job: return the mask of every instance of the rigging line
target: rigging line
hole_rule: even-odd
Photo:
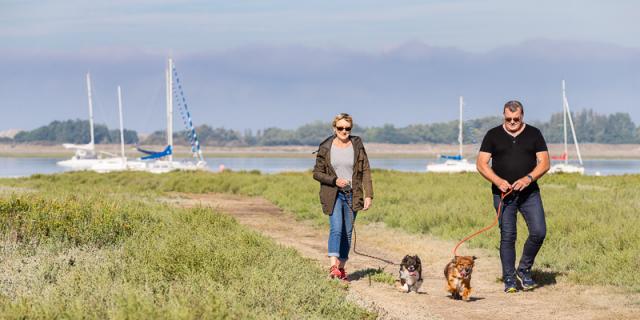
[[[144,112],[145,126],[156,121],[153,116],[161,113],[153,112],[153,107],[160,104],[159,102],[162,98],[164,89],[162,84],[158,84],[158,86],[155,95],[152,95],[143,106],[144,106]],[[158,130],[153,131],[148,133],[151,134]]]
[[[179,106],[184,106],[185,114],[186,112],[186,117],[188,121],[189,127],[188,129],[190,129],[192,134],[194,143],[195,147],[194,156],[195,157],[197,156],[200,160],[204,160],[201,150],[199,140],[197,134],[193,125],[192,119],[187,105],[186,100],[178,74],[176,69],[174,65],[173,70],[174,77],[182,100],[183,101],[179,102]]]
[[[173,97],[174,99],[177,103],[180,114],[186,129],[188,129],[186,117],[184,113],[184,108],[178,96],[178,93],[174,86],[173,91]]]
[[[176,91],[176,98],[177,99],[182,113],[182,108],[184,108],[184,112],[186,113],[186,118],[182,118],[185,122],[185,126],[189,129],[194,129],[194,127],[191,120],[191,116],[188,110],[188,108],[185,97],[177,72],[174,67],[174,74],[177,84],[178,89],[180,94],[179,98]]]
[[[195,152],[195,148],[194,137],[192,133],[190,132],[192,128],[189,127],[189,123],[188,118],[189,120],[190,116],[186,110],[186,102],[183,97],[182,101],[179,99],[177,90],[176,90],[174,86],[174,97],[175,99],[178,103],[178,105],[183,122],[185,126],[185,130],[184,133],[186,140],[188,140],[191,145],[192,149],[192,152]]]
[[[187,121],[190,117],[187,111],[186,117],[183,109],[185,109],[182,104],[179,100],[177,96],[177,92],[174,92],[175,96],[179,106],[180,112],[186,127],[187,127],[184,132],[186,140],[188,140],[191,146],[191,150],[193,158],[199,160],[203,160],[199,151],[199,144],[196,133],[194,128],[188,128]]]
[[[174,86],[173,94],[174,98],[178,103],[178,105],[181,117],[186,128],[186,130],[184,130],[182,134],[184,135],[185,140],[189,142],[191,149],[192,153],[195,153],[195,148],[192,136],[191,135],[187,126],[187,122],[186,117],[184,113],[182,103],[179,99],[178,94]]]
[[[177,70],[174,65],[173,70],[176,80],[177,86],[179,90],[184,108],[189,125],[190,130],[191,129],[194,145],[195,143],[195,148],[197,152],[197,156],[200,160],[204,161],[202,154],[198,137],[194,126],[192,120],[187,104],[183,89],[180,81],[180,77],[178,75]]]

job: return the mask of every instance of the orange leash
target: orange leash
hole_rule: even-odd
[[[492,224],[466,237],[459,242],[455,247],[453,250],[454,257],[457,256],[457,250],[459,246],[463,243],[476,236],[490,229],[495,226],[498,222],[501,214],[502,212],[502,207],[504,200],[504,198],[514,191],[510,190],[504,194],[504,191],[501,195],[500,203],[499,203],[496,216]]]

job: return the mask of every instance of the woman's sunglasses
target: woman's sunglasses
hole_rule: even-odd
[[[350,127],[336,127],[336,130],[339,131],[345,131],[350,132],[352,128]]]

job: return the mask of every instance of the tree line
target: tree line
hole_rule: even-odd
[[[323,122],[313,122],[294,129],[268,128],[254,132],[250,130],[240,131],[203,125],[197,127],[196,132],[202,146],[263,146],[286,145],[316,145],[331,134],[331,124]],[[442,144],[457,144],[458,132],[458,121],[451,121],[428,124],[416,124],[403,127],[396,127],[391,124],[375,127],[363,127],[355,126],[352,134],[360,136],[367,142],[402,144],[437,143]],[[592,109],[572,113],[579,143],[640,143],[640,128],[635,125],[628,113],[617,113],[606,115],[595,113]],[[12,139],[4,139],[0,142],[25,143],[88,143],[90,139],[88,120],[53,121],[48,125],[29,131],[20,132]],[[464,144],[480,143],[487,130],[502,123],[501,117],[495,116],[464,121]],[[548,143],[562,143],[564,134],[562,113],[552,114],[549,121],[543,122],[539,121],[530,123],[540,129]],[[137,143],[149,145],[161,145],[166,143],[166,131],[157,131],[141,140],[135,130],[125,130],[125,143],[130,144]],[[120,139],[119,130],[110,130],[104,125],[95,125],[95,143],[119,143]],[[180,145],[189,145],[189,131],[174,132],[174,143]],[[568,127],[569,140],[573,141]]]
[[[48,125],[40,127],[30,131],[22,131],[17,133],[14,138],[4,142],[59,144],[64,143],[85,144],[90,142],[90,126],[88,120],[67,120],[65,121],[53,121]],[[94,127],[94,138],[96,144],[120,143],[120,130],[109,130],[106,125],[96,124]],[[138,133],[134,130],[124,129],[124,142],[127,144],[133,144],[139,142]]]

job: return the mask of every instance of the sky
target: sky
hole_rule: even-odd
[[[540,1],[530,2],[499,0],[477,1],[456,0],[444,1],[175,1],[168,0],[110,1],[0,1],[0,68],[6,75],[0,78],[0,129],[32,129],[55,120],[87,118],[85,72],[92,71],[96,121],[117,127],[116,85],[123,86],[125,126],[145,133],[164,128],[164,67],[167,56],[174,57],[195,123],[240,130],[273,127],[292,128],[314,121],[328,121],[339,111],[353,114],[357,124],[369,126],[389,123],[399,126],[457,119],[457,96],[465,96],[465,118],[498,115],[504,102],[513,98],[523,100],[527,120],[547,120],[553,112],[561,111],[560,80],[567,79],[568,98],[573,110],[591,108],[600,113],[629,112],[636,123],[640,123],[640,13],[638,1]]]

